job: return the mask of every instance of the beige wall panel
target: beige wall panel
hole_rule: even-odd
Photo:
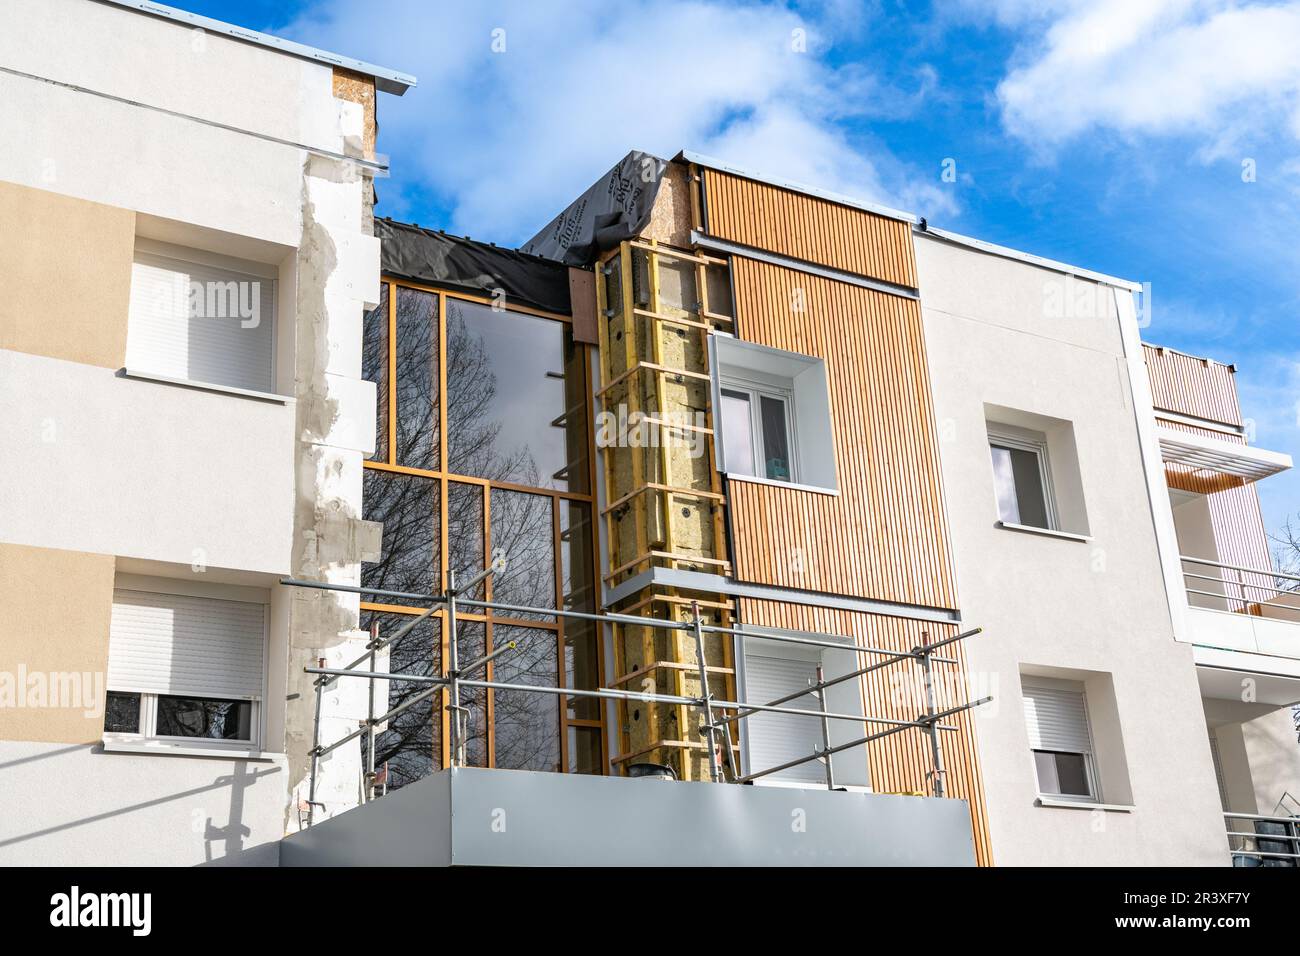
[[[0,262],[0,337],[0,348],[110,368],[124,366],[135,222],[134,212],[0,181],[0,233],[10,238]]]
[[[57,743],[88,743],[101,739],[103,722],[103,683],[106,670],[115,562],[113,556],[0,544],[0,605],[5,608],[3,633],[0,637],[0,741],[37,741]],[[45,703],[36,695],[39,687],[45,688]]]

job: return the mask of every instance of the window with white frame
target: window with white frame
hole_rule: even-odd
[[[275,267],[141,238],[137,240],[132,273],[126,361],[128,371],[267,393],[275,391]]]
[[[746,637],[741,668],[744,701],[762,705],[796,694],[778,707],[816,712],[821,706],[816,688],[819,666],[824,680],[840,679],[858,668],[859,662],[856,652],[779,640],[778,632],[759,629],[772,637]],[[826,746],[820,717],[762,712],[746,718],[741,736],[744,755],[749,772],[759,772],[807,757]],[[815,758],[755,780],[759,785],[824,786],[827,778],[824,760]],[[836,786],[869,788],[869,773],[863,748],[850,748],[831,757]],[[847,679],[824,689],[827,712],[840,714],[864,714],[861,680]],[[825,730],[832,748],[862,737],[861,725],[845,719],[830,719]]]
[[[258,749],[266,647],[266,604],[260,601],[231,599],[228,588],[218,597],[189,588],[141,584],[139,589],[119,585],[114,591],[110,632],[104,739],[148,743],[163,747],[228,747]]]
[[[1097,777],[1092,735],[1083,685],[1072,681],[1040,679],[1022,679],[1024,713],[1040,796],[1084,802],[1098,802],[1101,798]]]
[[[1057,522],[1052,492],[1047,442],[1044,437],[1023,429],[989,424],[988,432],[998,516],[1001,521],[1008,524],[1056,530]]]
[[[837,489],[826,368],[822,359],[744,342],[728,335],[716,334],[710,337],[717,382],[715,419],[720,430],[719,467],[731,477],[793,484],[830,491]]]
[[[792,390],[777,384],[763,384],[732,378],[721,380],[723,434],[729,471],[743,475],[797,483],[793,450],[794,440],[791,429],[793,401]]]

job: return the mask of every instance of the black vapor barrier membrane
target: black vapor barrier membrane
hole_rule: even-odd
[[[522,251],[575,266],[591,265],[599,253],[642,233],[648,224],[666,165],[665,161],[644,152],[632,151],[522,247]]]
[[[568,270],[564,265],[528,254],[391,220],[376,218],[373,232],[381,241],[381,270],[384,274],[441,287],[494,297],[504,295],[506,304],[515,304],[564,315],[571,315]]]

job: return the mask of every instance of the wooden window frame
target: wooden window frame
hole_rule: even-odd
[[[553,560],[555,564],[554,606],[562,608],[563,567],[559,509],[566,500],[588,504],[591,539],[589,546],[594,588],[599,574],[599,536],[596,496],[596,457],[590,345],[574,342],[580,352],[587,423],[588,460],[587,493],[544,488],[453,473],[448,470],[447,414],[447,300],[453,299],[500,308],[501,303],[487,296],[477,296],[383,275],[380,280],[387,290],[386,393],[377,399],[387,404],[386,460],[364,460],[363,469],[422,477],[439,482],[440,588],[447,587],[449,555],[448,533],[449,489],[451,481],[480,486],[482,498],[484,556],[492,555],[491,501],[494,488],[551,498]],[[418,468],[397,464],[397,297],[401,288],[437,295],[439,436],[438,469]],[[557,647],[557,686],[565,687],[566,669],[564,620],[536,621],[509,617],[487,608],[477,612],[467,608],[457,612],[458,620],[484,622],[487,651],[493,650],[494,625],[523,627],[554,632]],[[609,736],[604,720],[569,718],[567,698],[561,698],[559,713],[559,772],[568,772],[570,755],[568,749],[569,726],[600,729],[601,774],[609,774]],[[488,690],[486,708],[488,767],[496,767],[495,725],[493,718],[494,692]],[[450,766],[447,691],[442,691],[440,767]],[[422,614],[422,608],[362,600],[361,611],[413,615]],[[506,305],[505,311],[572,324],[571,317],[522,306]],[[439,609],[432,616],[441,632],[440,666],[444,673],[449,653],[444,611]],[[606,664],[603,636],[598,634],[596,669],[603,676]],[[485,585],[484,600],[493,600],[491,577]],[[489,661],[486,680],[493,679],[493,665]]]

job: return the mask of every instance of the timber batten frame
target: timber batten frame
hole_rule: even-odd
[[[600,509],[608,550],[602,583],[609,588],[638,570],[656,566],[730,573],[722,511],[727,502],[716,467],[716,436],[712,414],[713,371],[709,366],[708,334],[734,321],[709,309],[707,269],[725,267],[727,261],[661,244],[656,240],[632,239],[610,250],[596,263],[600,383],[594,394],[604,419],[629,424],[629,434],[600,444],[607,502]],[[722,662],[695,676],[694,653],[676,629],[656,627],[654,620],[681,621],[687,609],[705,609],[719,625],[731,625],[734,605],[722,595],[649,587],[618,602],[623,613],[646,619],[646,626],[611,623],[616,672],[609,686],[668,687],[675,697],[691,697],[705,673],[718,676],[731,696],[737,687],[732,640],[710,636],[710,658]],[[671,766],[681,779],[704,779],[709,747],[693,737],[688,706],[648,701],[641,707],[618,703],[619,754],[610,764],[618,768],[642,758]],[[663,263],[676,270],[680,293],[674,305],[663,294]],[[725,760],[733,769],[739,765],[738,744],[728,744]],[[683,445],[702,451],[683,465]]]

